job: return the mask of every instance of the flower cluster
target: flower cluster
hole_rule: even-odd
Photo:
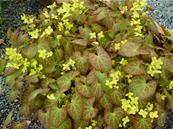
[[[121,99],[122,105],[123,106],[121,106],[123,110],[127,112],[127,114],[131,114],[134,115],[139,111],[139,107],[138,103],[139,105],[138,100],[139,98],[138,97],[134,97],[133,93],[130,92],[125,95],[129,98],[127,99]]]
[[[116,71],[116,72],[110,74],[110,78],[105,81],[107,82],[104,84],[110,88],[114,88],[118,89],[119,88],[118,83],[122,74],[120,71]]]
[[[24,13],[21,17],[21,21],[22,19],[25,24],[27,24],[23,27],[27,29],[25,29],[31,37],[33,39],[37,39],[40,37],[45,37],[49,36],[53,33],[54,29],[54,28],[59,31],[59,33],[66,35],[67,35],[71,34],[69,33],[75,30],[74,28],[74,24],[71,18],[69,17],[75,17],[78,15],[79,15],[84,12],[85,9],[84,2],[80,2],[80,0],[72,0],[73,3],[71,3],[63,2],[61,7],[58,7],[55,2],[51,5],[47,6],[47,9],[44,9],[43,11],[39,16],[37,20],[36,17],[30,16],[26,16]],[[40,21],[39,26],[36,21]]]
[[[8,61],[8,63],[6,67],[8,68],[9,67],[17,69],[20,69],[21,67],[22,72],[25,73],[28,71],[29,71],[29,75],[31,76],[40,72],[42,72],[40,71],[44,68],[43,67],[40,63],[39,65],[38,62],[34,59],[33,58],[30,62],[27,58],[23,58],[21,54],[19,53],[17,53],[17,49],[15,48],[7,48],[6,50],[6,54]]]
[[[131,25],[134,26],[135,26],[134,33],[135,31],[135,36],[143,37],[143,36],[142,32],[143,28],[141,21],[141,16],[146,14],[145,13],[144,11],[142,14],[142,12],[144,8],[147,4],[147,0],[135,0],[133,4],[133,7],[131,8],[132,16]]]
[[[170,81],[169,86],[168,84],[168,88],[169,90],[173,89],[173,81]]]
[[[159,58],[158,60],[156,57],[152,57],[152,61],[148,68],[148,69],[147,73],[151,75],[152,77],[156,74],[157,74],[161,73],[161,69],[163,64],[162,60]]]
[[[68,63],[63,64],[63,72],[62,70],[61,74],[64,74],[64,72],[69,71],[73,69],[75,69],[75,61],[70,58],[67,62]]]
[[[91,126],[90,124],[87,128],[86,126],[85,129],[92,129],[96,126],[97,122],[96,120],[91,120]],[[78,129],[82,129],[80,126]]]
[[[127,6],[120,6],[120,10],[121,14],[125,14],[128,10]]]
[[[147,116],[148,114],[149,116],[153,121],[153,119],[158,117],[158,112],[157,111],[153,111],[154,105],[152,103],[148,103],[146,107],[144,108],[146,109],[140,109],[139,113],[138,114],[142,116],[144,118],[148,117]]]
[[[127,43],[127,40],[123,40],[119,43],[115,43],[114,47],[116,51],[117,50],[120,50],[121,46]]]
[[[53,52],[52,51],[48,52],[44,49],[45,50],[38,50],[39,56],[39,58],[45,59],[52,56],[53,54]]]
[[[123,118],[122,121],[124,123],[120,124],[119,123],[119,127],[126,127],[128,125],[126,124],[130,122],[130,120],[128,116],[127,116]]]

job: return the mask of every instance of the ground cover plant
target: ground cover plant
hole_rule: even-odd
[[[11,46],[6,49],[6,54],[5,58],[0,60],[0,73],[5,75],[7,83],[11,89],[9,98],[12,102],[18,95],[21,100],[21,114],[34,117],[40,121],[46,129],[115,129],[119,128],[138,129],[151,129],[155,121],[161,129],[164,124],[167,112],[173,109],[173,95],[172,91],[173,87],[173,62],[172,58],[173,42],[173,33],[166,28],[157,24],[147,14],[150,9],[147,5],[146,0],[127,0],[123,3],[115,2],[87,0],[82,1],[78,0],[63,2],[58,1],[48,6],[37,16],[23,14],[21,18],[25,24],[18,30],[9,29],[7,33]],[[15,129],[22,129],[26,128],[27,122],[23,121],[8,126],[8,122],[4,122],[4,128],[10,126]]]

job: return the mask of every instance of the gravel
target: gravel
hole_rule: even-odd
[[[22,23],[20,20],[19,16],[23,13],[32,14],[37,14],[42,7],[41,5],[36,2],[36,0],[4,0],[3,4],[2,5],[4,9],[2,12],[0,9],[0,15],[2,15],[3,19],[3,23],[1,24],[0,22],[0,38],[4,39],[6,44],[4,45],[0,45],[0,58],[4,54],[3,49],[8,46],[8,40],[6,36],[6,32],[9,27],[18,28]],[[0,128],[2,128],[1,126],[3,122],[7,116],[10,111],[13,110],[13,115],[11,120],[16,121],[24,119],[31,121],[30,126],[29,124],[28,129],[44,129],[38,121],[31,118],[24,118],[23,116],[19,115],[20,101],[18,97],[15,101],[16,102],[11,103],[8,101],[8,97],[10,89],[5,85],[5,81],[4,77],[0,77]],[[155,10],[154,11],[151,15],[153,19],[161,24],[166,26],[170,29],[173,30],[173,0],[148,0],[148,3],[153,6]],[[173,129],[173,112],[169,112],[167,118],[166,123],[164,129]],[[0,4],[1,4],[3,0],[0,0]],[[155,126],[154,129],[158,129]]]

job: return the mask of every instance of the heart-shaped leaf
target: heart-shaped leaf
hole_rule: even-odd
[[[128,41],[127,43],[122,46],[118,53],[119,55],[127,57],[132,57],[136,56],[140,54],[140,50],[139,49],[141,45],[141,43],[140,42]]]
[[[81,72],[82,74],[86,74],[89,68],[88,53],[86,52],[85,51],[84,55],[80,55],[82,54],[79,52],[74,52],[73,56],[74,58],[75,64],[77,71]]]
[[[121,100],[124,96],[123,92],[118,90],[113,90],[110,95],[111,100],[113,104],[120,106],[121,106]]]
[[[154,95],[155,91],[156,91],[156,87],[157,85],[155,81],[150,81],[148,84],[145,79],[146,78],[140,77],[135,77],[137,78],[133,78],[131,84],[130,82],[129,91],[133,92],[135,96],[139,97],[141,99],[146,99]]]
[[[65,120],[57,129],[72,129],[72,123],[70,119],[69,118]]]
[[[92,86],[91,89],[92,87],[92,92],[91,92],[93,96],[97,99],[99,99],[103,96],[104,92],[103,91],[102,86],[99,82],[95,82]]]
[[[85,39],[76,39],[72,41],[72,43],[78,45],[86,47],[88,43],[89,42]]]
[[[142,64],[143,62],[140,60],[134,60],[136,61],[127,62],[129,63],[125,66],[124,66],[123,70],[127,73],[131,75],[141,75],[145,73],[145,72],[144,68]]]
[[[27,122],[28,121],[20,121],[12,124],[12,129],[26,129],[28,125]]]
[[[173,67],[173,63],[172,59],[165,57],[161,57],[162,62],[163,60],[163,64],[162,68],[169,71],[169,72],[173,73],[173,69],[172,65]]]
[[[37,48],[37,44],[31,43],[33,44],[31,44],[24,48],[22,50],[23,55],[30,59],[32,59],[36,54],[38,49]]]
[[[77,76],[79,75],[79,72],[75,71],[71,71],[71,72],[65,74],[59,78],[58,77],[57,83],[61,91],[64,92],[70,89],[71,85],[71,81]]]
[[[111,100],[110,102],[110,97],[106,94],[105,94],[101,97],[100,102],[101,106],[106,109],[111,109],[112,105]]]
[[[82,116],[83,110],[83,104],[82,100],[80,96],[76,95],[77,96],[73,96],[73,98],[71,100],[70,104],[67,105],[67,110],[69,114],[72,118],[74,120],[80,120]]]
[[[67,116],[65,109],[56,107],[54,106],[55,107],[51,107],[49,110],[45,112],[41,111],[38,112],[38,118],[44,127],[48,129],[50,128],[53,129],[59,129],[59,125],[60,127],[62,123],[66,120]]]
[[[85,97],[90,97],[91,95],[90,87],[86,85],[80,85],[76,86],[78,93]]]
[[[104,119],[107,125],[108,126],[112,129],[118,129],[120,122],[121,122],[124,115],[124,113],[122,109],[120,108],[116,108],[116,110],[115,108],[113,112],[106,112],[104,115]]]
[[[135,129],[151,129],[152,128],[152,124],[150,119],[148,118],[143,118],[138,116],[134,116],[132,119],[133,127]]]
[[[88,121],[92,120],[92,117],[93,119],[96,115],[98,111],[99,110],[95,108],[94,109],[93,104],[95,100],[94,98],[90,98],[89,100],[84,101],[84,107],[83,116],[84,120]]]
[[[112,65],[110,56],[109,55],[102,47],[98,47],[97,50],[97,55],[96,55],[93,53],[89,53],[89,60],[91,65],[97,70],[104,72],[108,72],[112,69]]]

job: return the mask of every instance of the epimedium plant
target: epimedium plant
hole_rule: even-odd
[[[7,83],[11,89],[9,98],[12,102],[18,95],[21,100],[21,114],[38,118],[46,129],[115,129],[119,128],[140,129],[151,129],[155,120],[160,127],[163,127],[167,112],[173,109],[173,83],[172,79],[173,71],[173,59],[172,55],[173,45],[173,33],[166,28],[155,23],[147,14],[149,10],[146,0],[125,0],[124,3],[87,0],[82,1],[78,0],[73,0],[68,2],[54,3],[46,8],[37,16],[27,15],[23,14],[21,18],[25,24],[21,29],[25,31],[25,33],[18,30],[9,29],[7,34],[12,46],[6,49],[6,57],[0,60],[1,64],[0,72],[5,75]],[[23,122],[12,126],[24,129]]]

